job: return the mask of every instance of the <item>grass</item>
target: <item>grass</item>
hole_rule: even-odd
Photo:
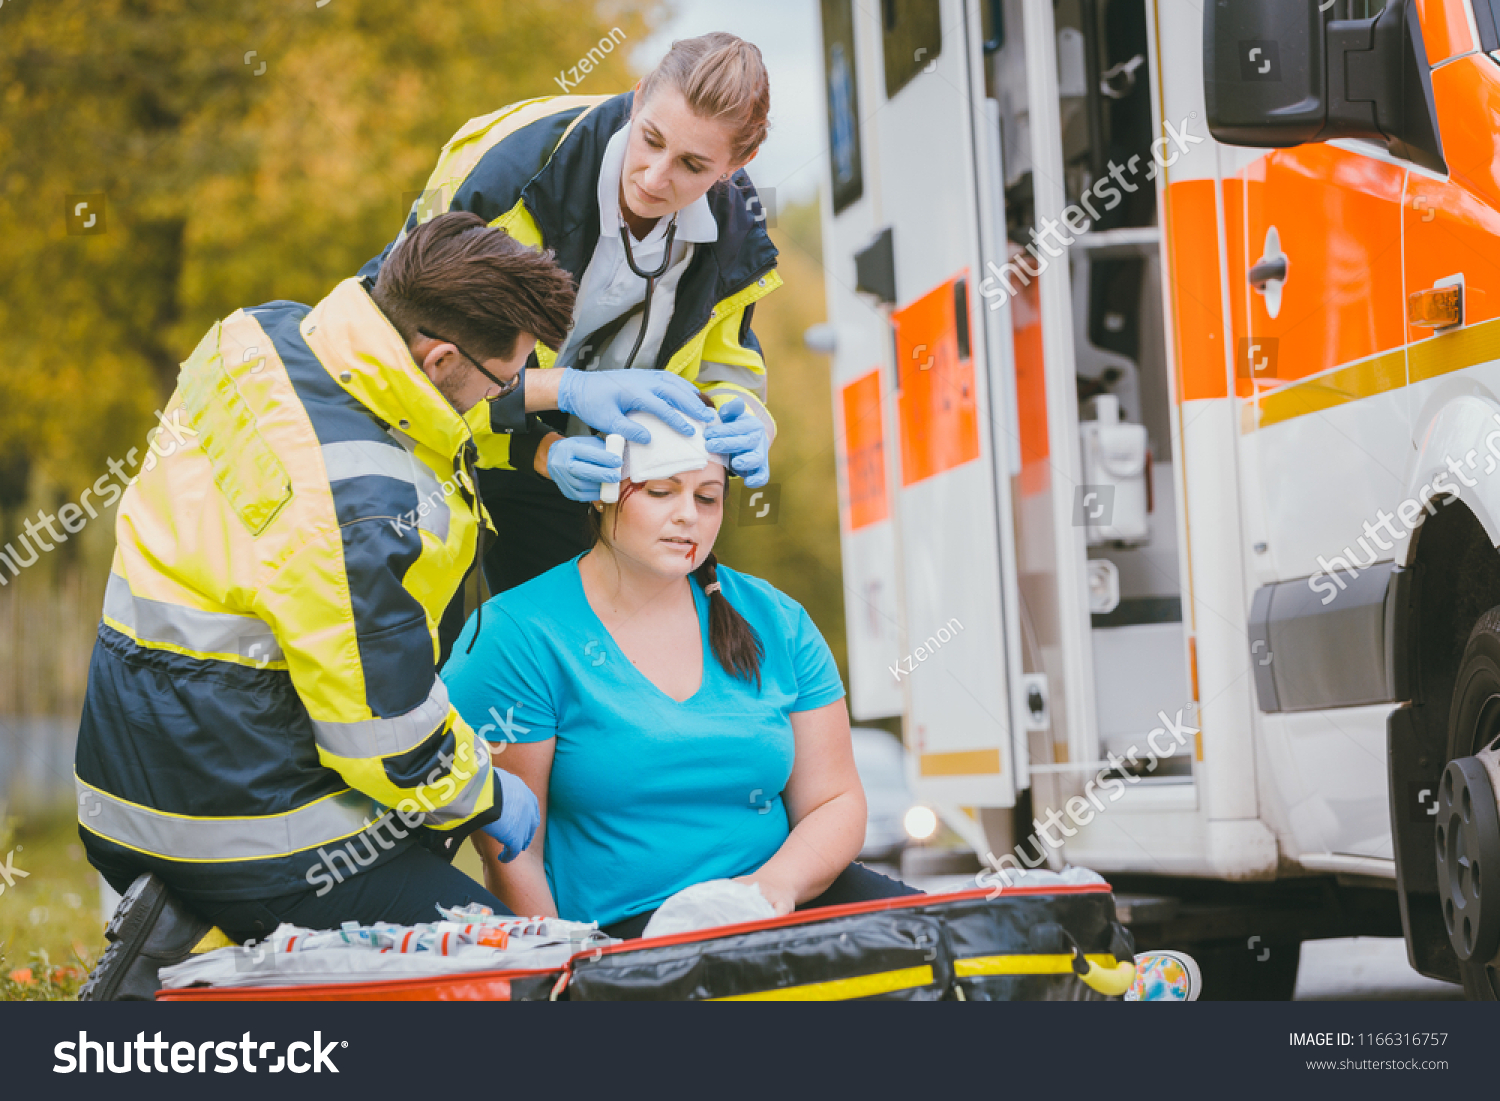
[[[15,880],[9,885],[0,877],[0,965],[0,1001],[71,1000],[106,946],[100,910],[99,877],[84,855],[74,818],[65,813],[20,821],[0,817],[0,867],[7,866]],[[471,844],[465,844],[454,864],[482,883],[482,864]]]
[[[0,1001],[71,1000],[105,946],[97,873],[88,863],[77,834],[77,825],[69,813],[24,819],[0,819],[0,867],[6,867],[11,882],[0,876]]]

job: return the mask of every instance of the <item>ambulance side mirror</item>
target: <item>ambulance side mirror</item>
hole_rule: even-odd
[[[1391,0],[1378,16],[1360,20],[1332,19],[1342,0],[1210,0],[1204,11],[1204,88],[1209,130],[1216,140],[1233,145],[1280,148],[1335,138],[1362,138],[1384,144],[1392,155],[1446,175],[1428,65],[1415,0]]]

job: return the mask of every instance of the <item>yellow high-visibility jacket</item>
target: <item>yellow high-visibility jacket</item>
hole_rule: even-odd
[[[360,280],[349,279],[314,308],[283,301],[237,312],[213,327],[187,362],[142,470],[119,503],[116,550],[91,666],[76,761],[81,833],[94,866],[121,879],[155,870],[188,899],[229,901],[273,897],[329,884],[390,859],[418,840],[444,850],[500,813],[486,744],[453,709],[436,671],[438,621],[474,559],[479,525],[486,520],[469,472],[479,440],[419,368]]]
[[[373,278],[388,253],[419,223],[446,211],[469,210],[531,247],[552,249],[556,263],[580,283],[600,236],[597,182],[606,144],[630,118],[632,93],[610,96],[549,96],[516,103],[465,123],[444,147],[422,195],[413,205],[402,232],[359,273]],[[767,408],[766,363],[751,325],[754,303],[783,284],[775,269],[777,252],[765,229],[766,215],[753,183],[743,169],[711,188],[706,197],[719,229],[717,241],[700,245],[678,285],[672,315],[660,351],[660,367],[692,382],[719,407],[737,395],[764,423],[773,438],[776,426]],[[558,351],[538,342],[532,367],[552,368]],[[500,440],[501,454],[508,455],[510,436]],[[525,439],[535,451],[536,433]]]

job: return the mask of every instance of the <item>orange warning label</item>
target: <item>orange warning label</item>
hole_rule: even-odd
[[[849,498],[845,518],[846,530],[854,531],[889,517],[880,376],[878,368],[845,385],[842,392],[845,472]]]
[[[893,314],[900,384],[899,409],[903,486],[908,486],[980,457],[974,367],[970,352],[966,270]]]

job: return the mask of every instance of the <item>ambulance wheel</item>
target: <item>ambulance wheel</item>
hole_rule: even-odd
[[[1295,990],[1300,960],[1300,941],[1267,943],[1255,938],[1258,942],[1249,946],[1245,941],[1192,945],[1185,948],[1198,964],[1204,982],[1200,1000],[1213,1001],[1221,1000],[1290,1001]]]
[[[1482,615],[1469,638],[1457,676],[1449,720],[1447,763],[1439,783],[1435,831],[1438,898],[1448,939],[1457,957],[1467,997],[1478,1000],[1500,1000],[1500,815],[1492,776],[1500,773],[1500,607]]]

